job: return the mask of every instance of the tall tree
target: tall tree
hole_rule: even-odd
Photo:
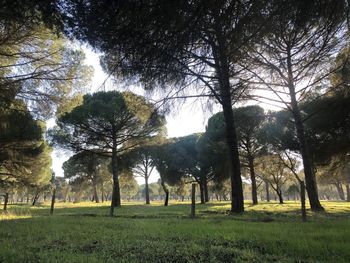
[[[233,0],[207,1],[141,1],[87,1],[70,0],[65,2],[64,9],[66,16],[67,33],[89,42],[93,46],[105,54],[103,61],[106,70],[112,74],[136,77],[146,84],[147,89],[170,86],[176,87],[176,91],[170,91],[170,96],[174,98],[183,91],[189,91],[196,87],[199,93],[194,96],[212,97],[222,105],[226,124],[231,174],[231,212],[244,212],[242,183],[234,116],[232,110],[232,104],[240,99],[246,89],[235,78],[242,68],[236,63],[240,60],[242,47],[252,45],[260,36],[264,32],[263,28],[265,1],[237,1]]]
[[[82,104],[76,107],[70,112],[63,115],[57,119],[58,126],[50,131],[52,140],[57,144],[63,147],[78,151],[84,150],[93,151],[110,155],[112,164],[113,190],[110,214],[112,216],[114,212],[114,207],[121,205],[118,172],[118,154],[128,149],[130,149],[140,144],[138,139],[157,134],[163,120],[154,110],[153,105],[149,103],[142,97],[129,92],[120,93],[114,90],[109,92],[98,92],[91,95],[85,95]]]
[[[341,0],[333,1],[275,1],[276,5],[280,5],[284,8],[273,17],[272,31],[262,38],[260,42],[251,48],[251,58],[248,69],[251,75],[249,79],[250,84],[270,91],[271,96],[257,95],[258,99],[272,101],[281,105],[291,112],[296,132],[299,151],[302,157],[306,184],[310,204],[313,211],[319,211],[324,210],[319,201],[311,150],[305,132],[304,117],[299,105],[308,94],[326,80],[334,70],[330,70],[330,58],[338,51],[340,43],[343,39],[345,15],[345,1]]]
[[[252,185],[252,198],[253,204],[258,204],[257,193],[257,188],[254,159],[259,156],[263,149],[263,144],[260,143],[258,139],[259,133],[265,118],[264,110],[258,106],[246,106],[246,107],[233,108],[233,112],[236,118],[236,128],[239,150],[240,157],[242,165],[243,165],[249,169],[251,185]],[[224,116],[223,117],[223,112],[219,112],[211,117],[208,121],[206,132],[206,135],[211,142],[213,150],[215,146],[219,148],[226,136]],[[220,157],[211,165],[217,166],[226,159]],[[215,153],[211,153],[211,158],[213,161],[212,157]],[[226,148],[221,150],[227,152]]]

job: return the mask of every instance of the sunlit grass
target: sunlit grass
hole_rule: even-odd
[[[190,201],[183,202],[173,201],[169,203],[169,207],[164,207],[162,201],[153,201],[151,205],[144,205],[144,202],[136,201],[130,202],[123,202],[122,207],[115,210],[115,216],[120,216],[129,217],[133,216],[165,217],[180,216],[185,217],[189,216],[190,210]],[[233,215],[230,217],[236,217],[240,219],[260,219],[267,216],[277,220],[283,220],[283,218],[298,220],[300,212],[300,203],[293,201],[286,201],[284,205],[277,202],[262,202],[258,205],[253,206],[250,202],[246,202],[245,207],[246,212],[242,215]],[[100,203],[86,202],[75,203],[67,202],[57,202],[55,205],[55,214],[58,215],[92,215],[92,214],[101,216],[109,214],[109,202]],[[50,203],[48,202],[35,206],[14,204],[9,206],[7,213],[0,210],[0,220],[7,220],[32,217],[45,216],[49,214]],[[321,218],[330,217],[350,217],[350,202],[345,202],[323,201],[322,204],[326,209],[326,213],[312,213],[307,205],[308,214],[309,218],[317,220]],[[211,202],[203,206],[197,203],[196,207],[197,217],[227,217],[230,210],[230,202]]]

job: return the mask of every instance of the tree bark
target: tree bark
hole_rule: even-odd
[[[277,190],[276,192],[279,200],[279,203],[282,204],[284,203],[282,192],[281,190]]]
[[[7,193],[5,193],[4,198],[4,205],[3,210],[6,211],[7,211],[7,207],[9,198],[9,194]]]
[[[227,143],[229,150],[230,166],[231,188],[231,213],[239,213],[244,212],[244,202],[242,182],[241,175],[240,162],[239,158],[237,137],[235,128],[234,119],[232,108],[230,95],[229,88],[226,89],[222,97],[223,103],[223,110],[226,126],[226,137]]]
[[[146,175],[145,178],[145,196],[146,204],[150,204],[149,188],[148,179],[148,175]]]
[[[300,183],[300,191],[301,207],[302,221],[305,222],[307,221],[306,206],[305,189],[305,183],[302,181],[298,182]]]
[[[350,184],[348,183],[347,182],[346,186],[347,200],[345,201],[350,202]]]
[[[209,197],[208,186],[208,182],[205,178],[204,183],[204,191],[205,201],[206,203],[209,202]]]
[[[191,216],[193,220],[195,217],[195,206],[196,198],[195,194],[196,184],[192,184],[191,200]]]
[[[117,164],[117,147],[115,131],[113,131],[113,135],[112,155],[112,168],[113,188],[111,201],[110,216],[112,216],[114,215],[114,207],[120,207],[121,205],[120,192],[118,175]]]
[[[205,200],[204,187],[202,179],[199,183],[200,192],[200,196],[201,204],[205,204]]]
[[[258,204],[257,189],[256,178],[254,166],[254,158],[251,156],[248,157],[248,158],[250,174],[251,182],[252,186],[252,199],[253,205],[257,205]]]
[[[216,9],[215,26],[216,39],[217,45],[213,44],[212,48],[216,67],[216,70],[220,92],[220,96],[226,127],[226,140],[229,151],[231,186],[231,213],[240,213],[244,212],[244,200],[239,156],[238,147],[238,143],[232,107],[231,94],[231,89],[229,69],[228,58],[227,54],[226,40],[222,33],[222,28],[219,15]]]
[[[32,206],[36,205],[37,199],[38,201],[39,195],[41,193],[38,192],[37,191],[34,197],[33,196]]]
[[[165,184],[165,183],[162,176],[160,176],[161,181],[161,185],[164,191],[165,195],[165,197],[164,206],[168,206],[169,195],[169,191]]]
[[[104,187],[102,182],[101,187],[101,201],[103,204],[104,200]]]
[[[299,149],[302,157],[306,185],[306,189],[308,194],[310,205],[312,211],[325,211],[321,204],[319,200],[316,181],[314,171],[312,156],[311,157],[309,146],[306,140],[305,135],[304,127],[298,104],[296,97],[292,66],[290,49],[288,47],[287,52],[288,81],[289,95],[290,93],[292,114],[294,119],[294,123],[296,130],[299,145]]]
[[[269,188],[269,184],[266,180],[265,182],[265,186],[266,196],[266,201],[269,202],[270,202],[270,197]]]
[[[54,209],[55,200],[56,196],[56,188],[53,188],[53,191],[51,200],[50,215],[53,215]]]

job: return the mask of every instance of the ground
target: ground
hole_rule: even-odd
[[[327,212],[314,214],[308,211],[308,222],[301,223],[298,203],[291,202],[281,205],[274,203],[265,203],[254,206],[246,203],[246,212],[241,215],[228,215],[229,203],[220,202],[197,206],[197,219],[189,219],[190,207],[189,203],[171,203],[169,207],[163,207],[160,202],[145,206],[140,203],[126,203],[115,211],[116,216],[112,218],[107,216],[109,212],[108,204],[78,203],[57,203],[54,215],[49,217],[49,204],[44,204],[34,207],[23,205],[10,205],[8,213],[0,212],[0,262],[147,262],[350,262],[350,203],[342,202],[323,202]]]

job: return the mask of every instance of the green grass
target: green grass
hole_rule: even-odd
[[[108,217],[109,208],[107,203],[98,205],[90,203],[71,204],[57,203],[54,216],[49,216],[49,204],[34,207],[10,205],[8,214],[0,213],[0,262],[350,262],[350,204],[343,202],[324,202],[327,212],[316,214],[308,212],[309,222],[305,223],[300,222],[299,204],[291,202],[283,205],[264,203],[253,207],[246,203],[246,212],[242,215],[228,215],[229,204],[223,202],[197,206],[197,219],[193,220],[189,218],[189,204],[173,203],[167,208],[158,203],[148,206],[137,203],[129,203],[116,210],[116,217],[112,218]]]

